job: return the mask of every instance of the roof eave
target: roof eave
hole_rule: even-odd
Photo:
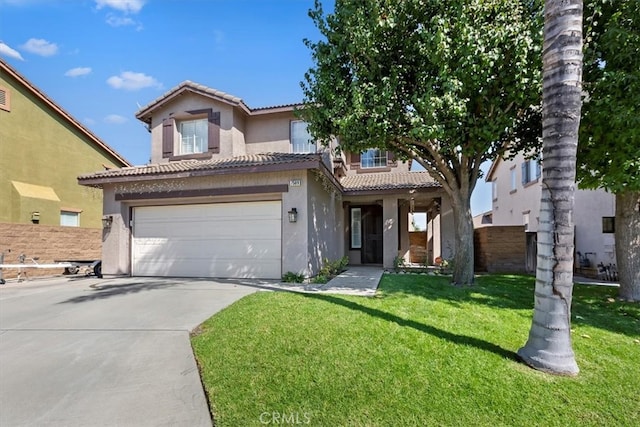
[[[81,185],[101,188],[106,184],[111,184],[135,182],[153,181],[171,179],[179,179],[208,176],[274,172],[297,170],[318,169],[323,161],[315,160],[307,160],[298,162],[261,165],[235,166],[230,168],[210,169],[205,169],[189,171],[155,173],[140,175],[131,175],[108,177],[78,177],[78,183]]]
[[[74,118],[72,116],[35,86],[4,61],[0,59],[0,67],[12,77],[29,90],[38,98],[66,120],[73,125],[82,133],[124,166],[132,166],[132,164],[99,138],[92,132]]]

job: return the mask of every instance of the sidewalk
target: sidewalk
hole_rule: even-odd
[[[374,296],[384,271],[382,267],[364,266],[348,266],[346,271],[335,277],[325,284],[307,283],[287,283],[281,282],[267,283],[263,283],[259,286],[264,289],[273,290],[280,290],[293,292],[316,293],[325,293],[364,296]]]

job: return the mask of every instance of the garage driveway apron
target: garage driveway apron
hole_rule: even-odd
[[[144,278],[103,279],[80,277],[36,280],[25,283],[11,283],[0,287],[0,426],[211,426],[207,404],[189,342],[189,332],[213,314],[241,298],[259,289],[261,284],[243,280],[249,287],[230,280],[168,279]]]

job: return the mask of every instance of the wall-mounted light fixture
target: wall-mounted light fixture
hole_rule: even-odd
[[[109,215],[106,215],[102,217],[102,224],[104,229],[110,229],[112,225],[113,220],[113,216]]]
[[[293,223],[297,222],[297,219],[298,213],[296,208],[290,208],[292,209],[288,211],[288,214],[289,222]]]
[[[39,223],[40,219],[40,212],[36,211],[35,211],[31,213],[31,219],[32,223],[37,224]]]

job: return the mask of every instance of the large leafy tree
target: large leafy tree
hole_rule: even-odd
[[[582,27],[583,7],[582,0],[545,0],[545,9],[543,60],[543,157],[544,161],[540,218],[538,233],[538,250],[533,321],[527,343],[518,351],[518,355],[529,365],[537,369],[555,374],[576,375],[579,371],[571,345],[570,318],[573,285],[574,235],[573,214],[578,138],[581,113],[582,39]]]
[[[542,3],[535,0],[403,0],[336,0],[334,13],[325,15],[318,0],[310,15],[325,39],[317,42],[307,41],[316,64],[306,74],[302,84],[307,107],[300,113],[309,122],[311,134],[321,140],[338,135],[343,149],[354,152],[372,148],[391,150],[401,157],[413,159],[424,167],[440,184],[451,200],[455,226],[455,249],[453,282],[461,285],[473,283],[473,227],[470,206],[470,196],[481,173],[479,165],[509,151],[516,152],[539,136],[539,111],[532,107],[540,102]]]
[[[588,95],[583,107],[583,116],[580,131],[580,140],[578,180],[583,188],[604,188],[616,194],[616,254],[620,284],[619,294],[624,299],[640,301],[640,0],[589,0],[585,5],[585,46],[584,87]]]

